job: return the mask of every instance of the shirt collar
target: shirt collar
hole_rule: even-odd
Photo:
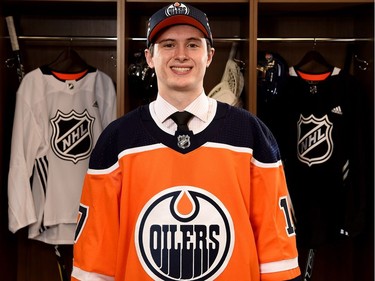
[[[204,122],[208,122],[209,101],[203,90],[202,93],[190,104],[184,109],[203,121]],[[155,113],[158,119],[162,122],[168,119],[170,115],[179,110],[169,103],[159,95],[158,95],[155,101],[154,106]]]

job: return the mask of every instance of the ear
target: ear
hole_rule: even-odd
[[[211,63],[212,62],[215,51],[215,49],[213,48],[211,48],[208,50],[207,63],[206,67],[208,68]]]
[[[148,65],[150,68],[154,68],[153,60],[152,57],[151,53],[149,49],[145,49],[144,53],[145,55],[146,61]]]

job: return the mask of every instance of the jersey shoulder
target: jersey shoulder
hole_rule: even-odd
[[[230,145],[241,147],[250,147],[253,151],[253,156],[259,161],[267,163],[273,163],[280,160],[279,150],[278,145],[270,129],[256,116],[250,112],[241,108],[231,106],[227,109],[223,128],[219,137],[219,142],[223,142]]]

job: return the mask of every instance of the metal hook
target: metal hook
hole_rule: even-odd
[[[13,68],[15,65],[15,58],[9,58],[5,60],[5,64],[7,68]]]
[[[116,57],[112,54],[110,56],[110,60],[113,61],[113,64],[116,69],[117,66],[117,61]]]
[[[360,59],[359,60],[358,55],[354,55],[355,60],[359,63],[358,67],[359,69],[364,71],[368,69],[367,68],[369,64],[366,60]]]
[[[67,46],[68,44],[68,50],[70,51],[72,49],[73,43],[73,37],[70,37],[68,40]]]

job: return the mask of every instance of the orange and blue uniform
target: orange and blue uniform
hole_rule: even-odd
[[[262,122],[247,111],[218,102],[215,118],[205,130],[196,134],[188,133],[190,147],[179,149],[176,138],[160,129],[151,117],[148,106],[143,106],[110,124],[102,134],[92,154],[83,189],[75,244],[72,280],[114,280],[118,281],[133,280],[223,280],[264,281],[293,279],[300,274],[293,222],[291,218],[286,182],[277,144],[271,133]]]

